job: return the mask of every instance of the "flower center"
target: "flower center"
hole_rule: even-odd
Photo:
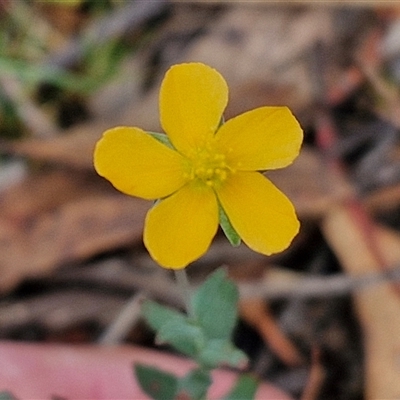
[[[221,152],[216,150],[212,143],[208,143],[203,147],[194,150],[190,158],[188,173],[188,177],[192,180],[197,180],[206,184],[207,186],[214,187],[218,186],[227,179],[229,173],[233,172],[226,162],[226,156]]]

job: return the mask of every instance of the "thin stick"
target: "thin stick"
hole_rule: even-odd
[[[307,298],[322,298],[347,295],[352,294],[356,291],[375,285],[400,281],[400,266],[396,267],[387,271],[367,273],[359,276],[349,276],[342,273],[325,277],[296,277],[293,274],[294,279],[285,280],[276,278],[267,282],[253,282],[239,283],[239,289],[241,297],[245,299],[256,298],[272,299]]]
[[[121,342],[126,337],[128,333],[141,317],[141,304],[145,297],[145,296],[142,292],[138,292],[130,298],[128,302],[124,306],[119,314],[100,338],[98,342],[103,345],[115,345]]]
[[[181,291],[187,314],[192,316],[191,297],[192,291],[190,285],[187,274],[186,269],[181,269],[179,270],[174,270],[177,284]]]
[[[321,363],[321,353],[320,349],[315,346],[310,350],[312,350],[311,361],[311,366],[308,379],[302,395],[300,400],[314,400],[318,398],[323,384],[326,377],[325,371]]]

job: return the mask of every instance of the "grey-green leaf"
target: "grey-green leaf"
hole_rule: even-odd
[[[155,400],[174,400],[176,397],[178,386],[178,378],[171,374],[150,366],[146,366],[141,364],[135,364],[134,367],[135,374],[141,387],[145,393]]]
[[[178,394],[183,395],[184,399],[187,397],[192,400],[196,400],[205,399],[208,389],[212,382],[209,370],[195,369],[179,380]],[[188,396],[184,397],[186,395]]]
[[[206,366],[209,368],[215,368],[223,366],[227,366],[242,369],[246,367],[248,362],[248,358],[244,352],[234,346],[234,345],[230,340],[218,339],[211,339],[207,341],[206,345],[201,352],[198,357],[198,361],[201,365]]]
[[[236,247],[240,245],[241,241],[241,239],[239,235],[233,227],[229,219],[221,205],[219,205],[219,219],[220,225],[225,235],[232,246]]]
[[[203,348],[205,344],[205,337],[201,329],[187,319],[181,320],[172,319],[169,323],[164,324],[160,330],[159,330],[156,338],[158,342],[167,343],[180,352],[191,357],[196,358],[198,354]]]
[[[239,377],[233,389],[228,395],[223,398],[223,400],[244,400],[242,399],[250,400],[254,399],[259,384],[257,380],[252,376],[248,374],[244,374]]]
[[[158,331],[166,324],[173,320],[178,323],[185,320],[186,318],[185,314],[179,312],[173,309],[159,304],[153,301],[149,300],[145,300],[142,305],[142,313],[147,322],[153,330]]]
[[[239,295],[236,285],[230,280],[226,276],[225,270],[221,268],[216,271],[197,289],[192,298],[192,306],[195,317],[199,325],[203,330],[207,338],[211,338],[227,339],[231,338],[233,330],[237,321],[237,304]]]
[[[16,398],[11,392],[7,391],[1,391],[0,394],[0,400],[17,400],[17,396]]]
[[[170,141],[167,135],[163,133],[153,132],[146,132],[149,134],[157,140],[162,143],[168,147],[172,149],[174,149],[174,147]]]

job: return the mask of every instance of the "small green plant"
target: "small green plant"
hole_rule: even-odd
[[[208,278],[194,293],[190,300],[188,313],[183,313],[158,304],[149,300],[143,304],[143,314],[147,322],[157,333],[156,339],[158,343],[164,343],[168,344],[181,353],[193,359],[198,366],[182,378],[178,378],[171,374],[159,371],[155,368],[145,365],[135,365],[135,372],[141,386],[149,396],[155,399],[174,399],[181,394],[192,400],[206,398],[207,391],[212,381],[210,371],[222,365],[242,369],[247,366],[247,357],[242,351],[236,348],[232,341],[232,336],[237,320],[237,311],[238,291],[235,284],[227,278],[224,269],[219,269]],[[227,400],[237,393],[247,392],[242,398],[251,399],[257,387],[257,380],[245,374]]]

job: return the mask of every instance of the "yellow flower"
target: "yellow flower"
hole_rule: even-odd
[[[244,113],[222,124],[222,114],[228,102],[228,87],[223,77],[215,69],[200,63],[188,63],[172,66],[166,74],[160,89],[160,118],[162,127],[172,145],[168,145],[138,127],[118,127],[106,131],[96,145],[94,163],[96,171],[111,182],[119,190],[130,195],[152,200],[160,199],[147,214],[144,229],[144,242],[151,256],[163,267],[177,269],[183,268],[204,254],[209,247],[219,225],[219,207],[223,209],[231,224],[241,238],[251,249],[266,255],[285,250],[299,230],[299,223],[293,206],[287,197],[274,186],[260,171],[285,167],[295,159],[299,152],[303,135],[298,123],[287,107],[261,107]]]

